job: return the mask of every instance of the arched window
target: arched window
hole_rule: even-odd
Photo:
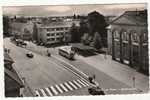
[[[119,32],[120,31],[116,30],[114,32],[114,39],[119,39],[120,35],[119,36]]]
[[[139,41],[139,37],[137,33],[135,32],[133,32],[132,35],[132,41],[134,42],[138,42]]]
[[[149,42],[148,41],[148,34],[145,32],[141,33],[143,34],[143,43]]]
[[[129,37],[127,32],[125,31],[122,32],[122,37],[123,41],[128,41]]]

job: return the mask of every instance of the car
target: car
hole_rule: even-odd
[[[32,52],[28,52],[26,55],[27,57],[31,58],[35,57],[34,56]]]
[[[92,87],[88,88],[88,90],[89,94],[94,95],[105,95],[105,92],[99,87]]]

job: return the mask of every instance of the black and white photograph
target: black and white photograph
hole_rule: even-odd
[[[112,95],[147,94],[149,91],[149,67],[148,34],[148,3],[111,3],[113,4],[86,4],[62,5],[44,5],[2,6],[3,41],[4,69],[4,94],[5,98],[14,97],[22,98],[27,97],[41,97],[74,96],[97,96]]]

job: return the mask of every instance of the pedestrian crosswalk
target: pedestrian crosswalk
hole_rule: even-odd
[[[90,83],[81,79],[79,79],[75,80],[69,81],[62,83],[51,86],[45,88],[37,89],[35,91],[36,96],[42,97],[49,96],[55,96],[59,94],[63,94],[62,93],[71,91],[86,87],[89,87],[90,85]]]

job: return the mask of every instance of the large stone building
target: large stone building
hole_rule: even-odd
[[[149,73],[148,68],[149,66],[148,61],[148,33],[147,14],[147,10],[142,10],[144,11],[127,11],[123,14],[114,20],[112,22],[108,28],[108,44],[109,44],[108,48],[111,54],[112,54],[112,58],[113,60],[117,60],[121,62],[127,64],[136,69],[139,71],[142,71],[147,74]]]
[[[70,29],[73,23],[75,23],[77,27],[78,25],[79,27],[79,21],[61,21],[59,22],[52,22],[48,24],[39,25],[38,28],[38,42],[41,42],[45,44],[46,45],[57,43],[61,43],[59,42],[63,41],[64,37],[68,36],[68,37],[72,38],[71,37],[68,32],[69,32]]]

